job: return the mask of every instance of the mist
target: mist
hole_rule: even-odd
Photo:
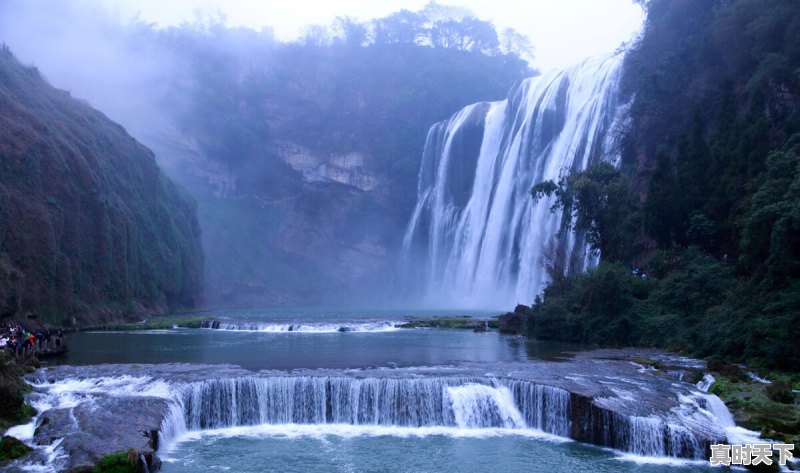
[[[309,25],[295,41],[278,42],[269,27],[255,29],[226,27],[224,14],[195,12],[193,21],[165,28],[95,2],[6,1],[0,7],[0,38],[22,62],[36,66],[48,81],[103,112],[152,150],[165,173],[184,187],[197,202],[205,255],[206,300],[211,307],[255,307],[268,305],[417,304],[401,292],[398,265],[402,237],[416,199],[417,176],[428,128],[474,101],[503,99],[514,82],[535,74],[526,61],[533,49],[527,39],[512,30],[497,33],[490,23],[473,18],[468,10],[430,4],[417,12],[405,11],[367,22],[340,16],[330,25]],[[401,35],[410,17],[416,30],[406,44]],[[440,29],[446,20],[462,30]]]

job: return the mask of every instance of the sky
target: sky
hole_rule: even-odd
[[[440,4],[468,7],[479,18],[492,21],[499,30],[510,27],[528,36],[534,47],[534,66],[543,71],[567,66],[589,56],[613,51],[623,42],[632,38],[640,28],[644,12],[631,0],[438,0]],[[420,10],[429,0],[166,0],[99,0],[123,19],[138,16],[142,20],[166,27],[210,15],[214,16],[222,14],[229,26],[242,26],[258,29],[269,25],[280,39],[295,39],[310,24],[329,24],[338,16],[349,16],[364,20],[382,17],[401,9]]]

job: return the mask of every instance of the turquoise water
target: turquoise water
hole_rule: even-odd
[[[251,370],[270,369],[396,367],[438,365],[461,361],[515,361],[528,358],[528,344],[518,337],[503,336],[496,333],[476,333],[460,330],[421,330],[413,329],[382,333],[275,333],[233,332],[205,329],[178,329],[169,331],[147,332],[81,333],[69,335],[70,352],[60,361],[66,364],[79,365],[106,363],[163,363],[167,362],[232,363]],[[530,349],[533,354],[537,347],[531,345]]]
[[[727,471],[727,469],[710,468],[702,462],[675,461],[664,464],[642,464],[610,451],[578,443],[511,435],[466,437],[456,431],[453,435],[425,435],[418,431],[398,429],[393,433],[375,432],[344,425],[338,432],[307,432],[289,427],[277,427],[270,433],[260,433],[255,429],[228,429],[179,444],[172,453],[167,453],[162,472],[167,473],[185,473],[201,471],[264,472],[409,472],[443,472],[463,473],[496,472],[565,472],[654,473],[704,471]]]
[[[401,329],[373,332],[336,332],[330,332],[263,332],[202,329],[183,329],[124,332],[90,332],[70,334],[68,340],[70,352],[55,363],[77,365],[109,363],[160,363],[175,362],[198,363],[231,363],[251,370],[270,369],[397,367],[441,365],[461,361],[479,362],[516,361],[557,356],[575,345],[529,341],[521,337],[501,335],[496,332],[477,333],[467,330]],[[482,312],[427,311],[423,312],[391,311],[322,310],[317,313],[309,309],[271,309],[260,311],[229,311],[204,313],[207,317],[233,321],[252,321],[268,323],[300,323],[337,326],[341,324],[375,321],[394,321],[400,323],[409,315],[418,317],[471,315],[485,317],[490,314]]]
[[[238,427],[202,432],[190,432],[161,453],[164,473],[208,471],[245,472],[459,472],[621,472],[664,473],[670,471],[725,471],[708,467],[705,463],[657,459],[642,459],[528,430],[523,434],[500,429],[414,428],[335,425],[277,425]],[[59,362],[77,365],[105,363],[232,363],[250,370],[320,368],[339,370],[373,367],[436,366],[460,362],[504,362],[569,356],[567,352],[580,347],[533,341],[494,332],[476,333],[466,330],[405,329],[358,332],[272,332],[200,329],[177,329],[158,331],[78,333],[69,335],[70,353]],[[297,309],[277,310],[210,312],[207,316],[235,321],[280,322],[316,324],[400,320],[405,316],[466,315],[460,312],[337,311]],[[488,314],[476,312],[468,315],[484,317]]]

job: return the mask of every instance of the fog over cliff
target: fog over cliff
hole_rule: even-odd
[[[36,66],[50,82],[105,113],[155,152],[157,163],[196,198],[206,257],[206,299],[210,306],[251,307],[270,305],[369,304],[396,296],[397,259],[403,232],[415,203],[418,170],[428,128],[472,102],[503,99],[515,82],[534,73],[520,57],[530,52],[521,34],[504,42],[490,24],[432,3],[418,12],[403,12],[367,23],[340,17],[333,25],[310,27],[294,42],[277,41],[269,28],[256,30],[225,27],[222,18],[198,13],[194,22],[163,29],[89,1],[56,2],[10,0],[0,4],[0,39],[25,63]],[[447,20],[458,26],[442,37],[441,21]]]

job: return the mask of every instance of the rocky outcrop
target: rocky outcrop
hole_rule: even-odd
[[[354,187],[363,191],[371,191],[387,184],[386,180],[377,172],[378,164],[375,158],[359,151],[353,151],[343,154],[318,154],[296,143],[284,142],[276,145],[276,152],[280,158],[295,170],[301,172],[306,182],[334,182]]]
[[[517,305],[513,312],[506,313],[498,317],[498,329],[501,333],[510,334],[522,334],[525,328],[525,320],[530,314],[531,309],[529,307],[522,305]]]
[[[66,461],[58,467],[70,471],[79,471],[83,468],[93,468],[103,457],[119,452],[133,449],[139,457],[140,462],[143,458],[151,472],[160,467],[160,460],[156,454],[159,444],[159,428],[168,408],[167,400],[149,397],[101,397],[91,404],[85,404],[72,408],[51,409],[42,415],[35,433],[34,440],[37,445],[50,445],[59,441],[59,448],[65,453]]]
[[[48,85],[34,68],[23,67],[4,46],[0,53],[0,317],[19,317],[32,311],[40,321],[66,325],[96,323],[170,309],[195,307],[201,298],[203,260],[194,201],[159,171],[151,152],[126,133],[124,129],[91,107]]]

